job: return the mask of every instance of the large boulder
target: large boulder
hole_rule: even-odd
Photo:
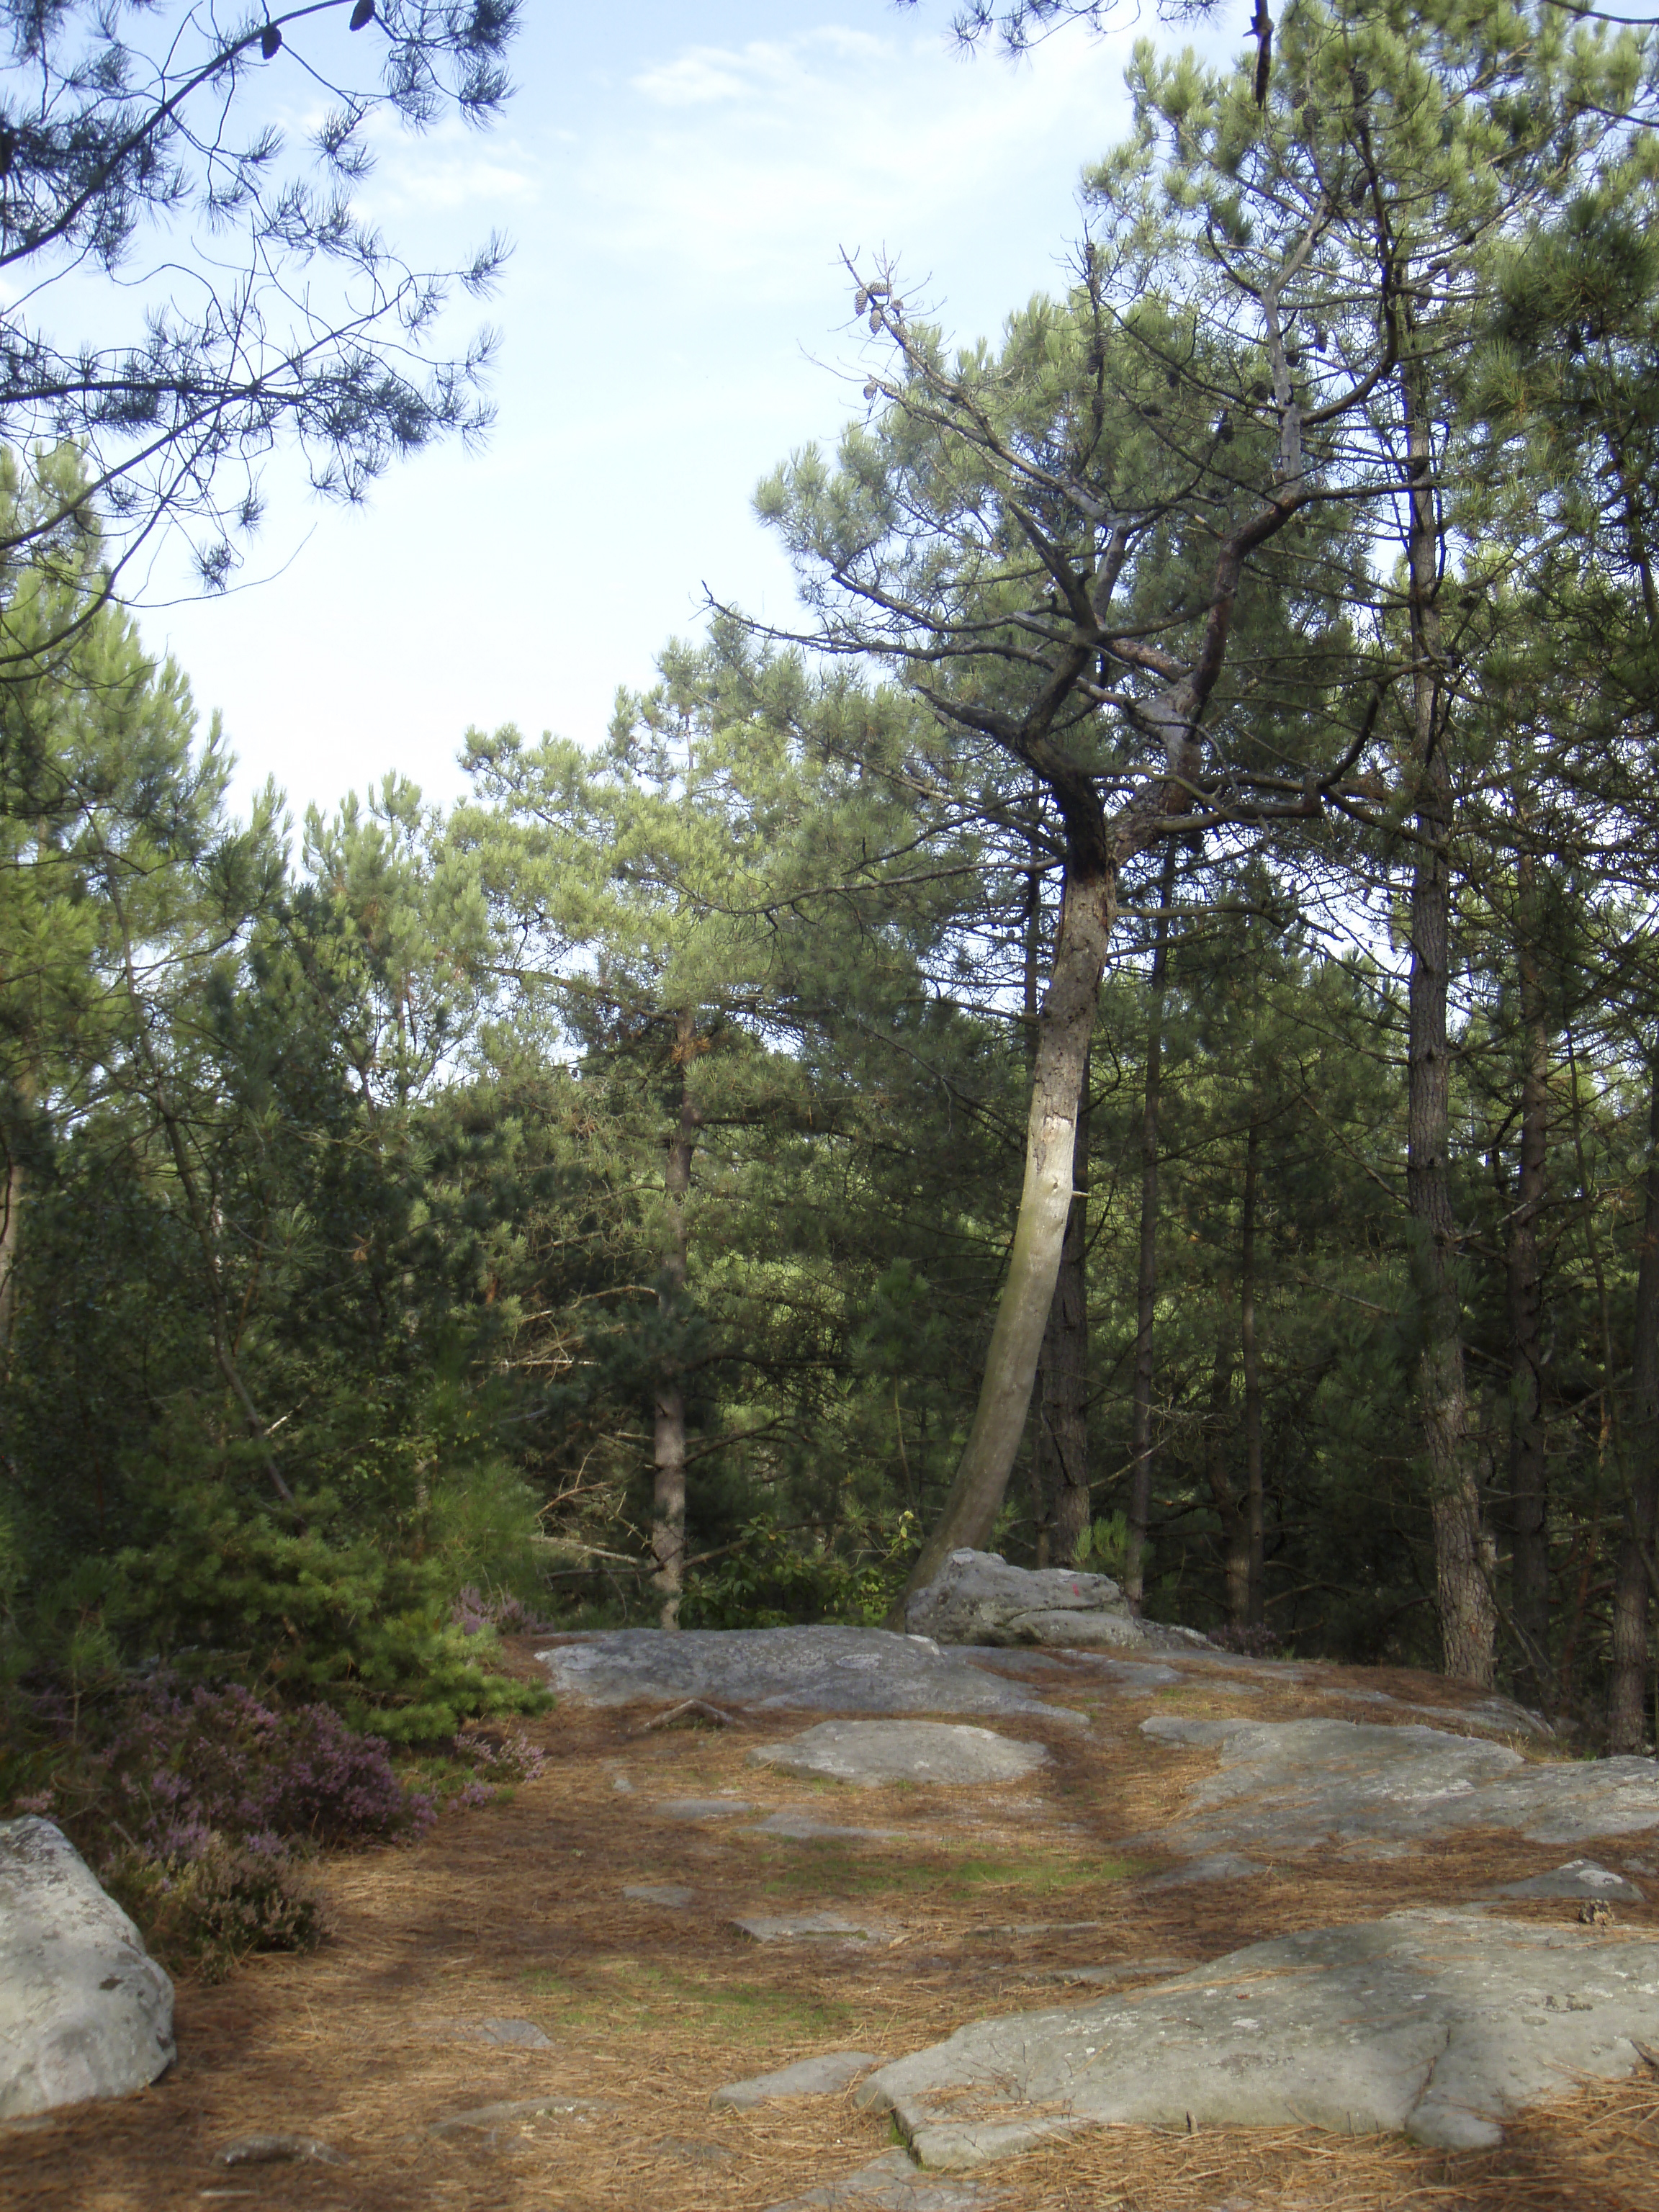
[[[1009,1565],[1000,1555],[964,1549],[951,1553],[938,1579],[910,1596],[906,1607],[906,1630],[943,1644],[1007,1646],[1036,1644],[1086,1650],[1143,1646],[1151,1638],[1132,1613],[1120,1585],[1106,1576],[1067,1570],[1027,1570]]]
[[[44,1819],[26,1817],[0,1823],[0,2120],[15,2118],[94,2098],[125,2094],[154,2081],[173,2060],[173,1987],[164,1972],[149,1958],[132,1923],[107,1895],[62,1832]]]

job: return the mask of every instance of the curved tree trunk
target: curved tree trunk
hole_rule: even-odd
[[[1042,1346],[1037,1457],[1047,1518],[1044,1534],[1048,1540],[1037,1564],[1071,1565],[1091,1522],[1087,1438],[1088,1371],[1088,1325],[1086,1268],[1090,1129],[1088,1060],[1085,1054],[1076,1129],[1073,1171],[1074,1195],[1063,1239],[1060,1265]]]
[[[671,1367],[660,1376],[653,1395],[653,1588],[659,1600],[659,1626],[665,1630],[677,1630],[684,1586],[686,1500],[686,1423],[684,1389],[678,1369]],[[696,1042],[695,1015],[686,1012],[678,1018],[675,1055],[681,1076],[679,1118],[665,1145],[665,1187],[668,1226],[659,1267],[659,1304],[672,1311],[684,1291],[688,1269],[687,1203],[700,1119],[690,1088],[689,1073]]]
[[[1176,849],[1171,842],[1164,855],[1148,997],[1148,1030],[1142,1103],[1140,1210],[1137,1282],[1137,1331],[1132,1384],[1131,1467],[1123,1589],[1131,1608],[1139,1613],[1144,1594],[1144,1562],[1151,1504],[1153,1459],[1152,1415],[1158,1263],[1158,1135],[1169,911],[1173,897]]]
[[[1049,983],[1041,1007],[1021,1201],[975,1419],[943,1510],[913,1570],[908,1589],[925,1588],[958,1547],[982,1548],[993,1529],[1024,1428],[1073,1200],[1077,1123],[1101,980],[1116,905],[1116,868],[1106,864],[1090,872],[1068,860]]]

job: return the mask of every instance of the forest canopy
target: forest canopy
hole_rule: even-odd
[[[1553,6],[1297,0],[1229,67],[1163,40],[1135,47],[1129,135],[1091,154],[1066,277],[965,343],[908,305],[896,263],[848,265],[870,374],[840,444],[784,456],[756,503],[796,566],[797,614],[768,629],[726,606],[597,732],[467,732],[463,798],[438,807],[398,775],[292,828],[276,791],[235,819],[225,743],[111,590],[134,526],[97,437],[12,408],[0,495],[0,612],[12,655],[0,695],[0,1663],[20,1712],[8,1790],[40,1775],[40,1733],[143,1675],[331,1707],[352,1726],[420,1747],[518,1695],[486,1662],[500,1626],[881,1621],[954,1544],[1113,1574],[1137,1607],[1249,1649],[1431,1666],[1516,1693],[1619,1750],[1651,1742],[1659,1500],[1659,234],[1655,34]],[[387,77],[392,100],[495,100],[506,10],[475,51],[436,17],[391,12],[440,76]],[[364,465],[471,418],[465,363],[409,417],[332,418]],[[165,181],[138,169],[110,220],[137,223]],[[247,153],[235,209],[258,225],[261,168]],[[36,226],[69,189],[40,152]]]

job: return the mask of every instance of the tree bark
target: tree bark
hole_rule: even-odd
[[[1625,1451],[1629,1480],[1626,1521],[1617,1565],[1612,1621],[1613,1662],[1609,1692],[1609,1747],[1614,1753],[1637,1753],[1645,1748],[1650,1623],[1656,1536],[1659,1532],[1659,1054],[1650,1068],[1650,1145],[1644,1179],[1644,1205],[1635,1303],[1632,1419]]]
[[[1073,1203],[1078,1115],[1103,966],[1116,906],[1116,865],[1097,858],[1093,868],[1075,866],[1068,856],[1048,988],[1040,1008],[1022,1197],[975,1419],[943,1510],[912,1571],[908,1589],[925,1588],[957,1547],[981,1548],[991,1534],[1024,1431]]]
[[[1169,913],[1173,897],[1176,853],[1172,842],[1164,855],[1148,998],[1148,1028],[1141,1127],[1141,1181],[1137,1294],[1137,1332],[1132,1385],[1131,1469],[1123,1588],[1131,1608],[1139,1612],[1144,1595],[1144,1562],[1152,1482],[1152,1396],[1154,1366],[1154,1330],[1158,1276],[1158,1124]]]
[[[1085,1054],[1076,1127],[1073,1182],[1075,1194],[1065,1230],[1059,1269],[1042,1345],[1037,1457],[1042,1492],[1047,1510],[1043,1565],[1050,1556],[1063,1566],[1073,1564],[1079,1543],[1091,1525],[1087,1446],[1088,1341],[1086,1267],[1090,1127],[1088,1057]]]
[[[1511,1346],[1510,1480],[1511,1527],[1511,1612],[1521,1647],[1516,1674],[1516,1693],[1527,1703],[1551,1705],[1554,1695],[1548,1660],[1549,1595],[1546,1433],[1543,1417],[1541,1291],[1537,1224],[1546,1194],[1549,1050],[1539,967],[1533,855],[1523,848],[1518,861],[1517,969],[1523,1053],[1518,1173],[1506,1257],[1507,1298]]]
[[[1468,1401],[1455,1267],[1458,1242],[1449,1177],[1450,1063],[1448,1030],[1451,902],[1449,844],[1454,817],[1437,591],[1440,547],[1426,401],[1417,365],[1410,362],[1401,380],[1408,467],[1407,582],[1413,667],[1412,692],[1416,842],[1410,904],[1407,1198],[1414,1232],[1412,1257],[1422,1341],[1419,1366],[1419,1399],[1428,1462],[1438,1608],[1445,1673],[1489,1687],[1495,1674],[1495,1615],[1490,1579],[1496,1563],[1469,1449]]]
[[[684,1387],[678,1366],[671,1364],[659,1377],[653,1394],[653,1586],[659,1600],[659,1625],[665,1631],[678,1630],[684,1575],[687,1441]],[[671,1318],[677,1317],[688,1274],[688,1231],[686,1208],[700,1120],[690,1088],[690,1071],[696,1048],[695,1014],[686,1011],[677,1018],[675,1058],[680,1078],[679,1117],[665,1144],[665,1188],[668,1224],[659,1267],[659,1304]]]
[[[1261,1423],[1261,1397],[1255,1326],[1256,1230],[1260,1152],[1260,1125],[1253,1112],[1248,1134],[1242,1212],[1240,1264],[1240,1339],[1244,1395],[1243,1419],[1246,1461],[1246,1601],[1248,1624],[1257,1626],[1265,1621],[1265,1522]]]

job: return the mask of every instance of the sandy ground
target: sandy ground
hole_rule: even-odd
[[[891,2142],[890,2126],[836,2097],[713,2113],[714,2087],[817,2052],[854,2048],[890,2058],[940,2039],[972,2017],[1097,1996],[1057,1978],[1068,1966],[1113,1966],[1128,1981],[1180,1970],[1255,1939],[1423,1902],[1455,1903],[1573,1855],[1487,1832],[1435,1840],[1413,1857],[1359,1866],[1322,1851],[1250,1882],[1146,1888],[1156,1855],[1128,1856],[1112,1841],[1170,1817],[1200,1755],[1150,1747],[1135,1726],[1150,1711],[1356,1716],[1327,1691],[1362,1686],[1449,1708],[1455,1694],[1432,1677],[1330,1669],[1296,1686],[1230,1701],[1224,1679],[1135,1700],[1100,1702],[1088,1734],[1033,1721],[999,1725],[1048,1744],[1055,1761],[1036,1784],[969,1791],[817,1785],[749,1762],[749,1751],[798,1725],[775,1715],[718,1727],[647,1728],[652,1711],[560,1708],[531,1729],[551,1755],[547,1774],[506,1803],[447,1817],[420,1846],[333,1860],[323,1872],[337,1933],[313,1956],[258,1960],[223,1986],[178,1989],[178,2065],[141,2095],[0,2130],[0,2204],[50,2212],[153,2212],[224,2202],[312,2212],[416,2212],[427,2206],[509,2212],[758,2212],[861,2166]],[[1517,2125],[1498,2151],[1448,2156],[1386,2137],[1339,2138],[1313,2131],[1101,2130],[982,2172],[1009,2212],[1358,2212],[1420,2207],[1659,2212],[1659,2069],[1588,2089]],[[748,1834],[744,1816],[680,1822],[652,1814],[654,1801],[726,1793],[758,1808],[899,1832],[892,1842],[795,1842]],[[757,1942],[732,1926],[735,1915],[821,1909],[885,1923],[875,1940]],[[238,2139],[278,2134],[316,2138],[340,2162],[219,2163]],[[465,2030],[499,2018],[535,2023],[549,2041],[532,2050],[477,2045]],[[479,2106],[552,2097],[574,2109],[469,2123]],[[678,1911],[624,1896],[633,1884],[683,1884],[695,1902]],[[1540,1919],[1574,1919],[1576,1905],[1552,1900],[1514,1908]],[[1623,1906],[1620,1923],[1659,1926],[1659,1908]],[[533,1669],[528,1639],[511,1654],[515,1668]]]

